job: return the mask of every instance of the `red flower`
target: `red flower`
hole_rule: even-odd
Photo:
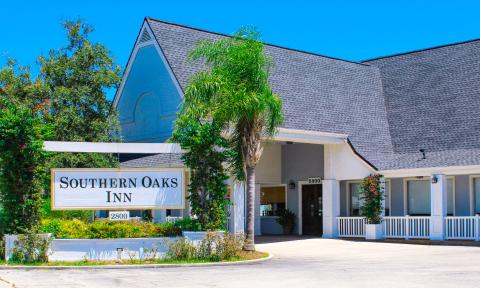
[[[25,148],[25,144],[23,144],[20,146],[20,150],[23,151]]]

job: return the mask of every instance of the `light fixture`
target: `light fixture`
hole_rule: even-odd
[[[425,149],[419,149],[420,153],[422,153],[422,159],[421,157],[422,160],[427,158],[426,157]]]
[[[436,184],[438,181],[438,177],[435,175],[433,175],[431,179],[431,183],[434,184]]]
[[[294,181],[292,180],[291,179],[288,185],[289,189],[293,190],[294,189],[296,188],[296,185]]]

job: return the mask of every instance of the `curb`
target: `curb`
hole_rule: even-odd
[[[112,269],[150,269],[171,268],[194,267],[205,267],[224,266],[247,265],[251,265],[260,263],[268,261],[272,259],[274,254],[268,252],[268,256],[263,258],[258,259],[226,262],[197,263],[185,264],[132,264],[110,265],[75,266],[42,266],[12,265],[13,266],[4,265],[0,266],[0,271],[3,270],[85,270]]]

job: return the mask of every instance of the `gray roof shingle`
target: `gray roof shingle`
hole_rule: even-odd
[[[356,151],[379,170],[480,164],[480,97],[476,97],[480,89],[480,41],[463,45],[453,46],[359,63],[355,63],[266,44],[265,49],[272,59],[273,63],[270,79],[273,90],[282,97],[285,120],[283,127],[287,128],[348,134],[350,142]],[[187,54],[199,41],[220,39],[228,36],[147,18],[148,23],[182,89],[186,87],[189,77],[206,66],[201,63],[186,63]],[[156,155],[144,160],[131,160],[127,165],[145,165],[157,161],[161,164],[166,159]],[[427,159],[421,160],[420,147],[427,150]]]
[[[394,155],[389,166],[394,168],[424,166],[443,166],[472,165],[479,164],[480,151],[480,41],[477,40],[404,54],[376,59],[366,62],[379,68],[381,72],[383,89]],[[418,163],[406,160],[404,155],[413,154],[418,156],[419,149],[424,149],[431,154],[424,163]]]

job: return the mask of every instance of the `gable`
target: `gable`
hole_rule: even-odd
[[[155,44],[151,43],[136,48],[126,79],[121,92],[118,96],[116,107],[118,112],[122,135],[124,142],[164,142],[171,136],[177,111],[181,101],[181,96],[171,74],[168,70],[168,66],[162,58]]]

